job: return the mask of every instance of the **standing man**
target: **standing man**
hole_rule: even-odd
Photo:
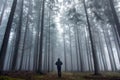
[[[63,63],[59,60],[61,59],[59,57],[56,63],[55,63],[57,66],[58,73],[58,77],[61,77],[61,67]]]

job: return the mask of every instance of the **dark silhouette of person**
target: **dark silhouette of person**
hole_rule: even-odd
[[[58,75],[58,77],[61,77],[61,67],[63,63],[61,61],[59,57],[55,64],[57,65]]]

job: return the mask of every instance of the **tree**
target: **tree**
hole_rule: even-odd
[[[7,24],[6,31],[5,29],[5,34],[3,40],[2,46],[0,52],[0,65],[1,63],[0,67],[0,71],[2,71],[4,63],[5,55],[6,55],[7,47],[9,39],[11,28],[12,23],[15,11],[17,3],[17,0],[13,0],[13,2],[10,14]]]
[[[16,34],[15,47],[13,54],[14,53],[13,57],[12,66],[12,70],[15,70],[17,59],[19,46],[20,42],[21,32],[22,23],[23,9],[23,4],[24,0],[22,0],[21,4],[21,8],[20,13],[18,26]]]
[[[69,34],[70,46],[70,50],[71,62],[71,71],[73,71],[73,63],[72,60],[73,62],[72,53],[72,47],[71,34],[71,27],[69,26],[68,25],[69,29]]]
[[[91,26],[89,20],[87,9],[85,2],[85,0],[83,0],[83,2],[85,10],[86,17],[88,28],[90,38],[92,50],[93,57],[94,65],[94,72],[95,70],[94,74],[97,75],[99,74],[99,68],[97,56],[96,51],[95,47],[96,49],[96,47],[94,43],[94,40],[93,40]]]
[[[23,44],[21,56],[20,65],[19,70],[22,70],[23,63],[22,65],[23,62],[23,60],[25,49],[25,45],[26,47],[25,43],[28,41],[26,40],[29,27],[30,16],[31,8],[31,0],[29,0],[29,4],[28,9],[27,18],[25,27],[25,31],[24,35]],[[26,57],[26,59],[27,59],[27,58]]]
[[[39,54],[39,58],[38,62],[39,60],[38,68],[38,72],[41,73],[42,71],[42,56],[43,44],[43,36],[44,24],[44,16],[45,4],[45,0],[43,0],[42,5],[42,13],[41,24],[41,28],[40,41],[40,47]]]
[[[64,28],[63,38],[64,48],[64,56],[65,68],[65,72],[67,69],[67,60],[66,57],[67,59],[66,54],[66,49],[65,36],[65,26]]]
[[[37,14],[38,18],[37,23],[36,33],[37,31],[36,35],[35,44],[34,50],[35,48],[34,55],[34,67],[33,67],[35,71],[37,71],[38,63],[37,56],[38,58],[39,48],[39,43],[40,41],[39,40],[40,36],[39,38],[40,33],[41,21],[41,16],[42,18],[41,13],[42,1],[38,0],[40,2],[36,2],[38,3],[37,7],[38,5],[38,9],[36,10],[38,10]],[[39,5],[39,3],[40,3],[40,4]]]

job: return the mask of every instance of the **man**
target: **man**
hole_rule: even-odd
[[[61,59],[59,57],[56,63],[55,63],[57,66],[58,73],[58,77],[61,77],[61,67],[63,63],[59,60]]]

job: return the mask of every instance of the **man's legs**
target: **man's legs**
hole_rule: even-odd
[[[58,70],[58,77],[61,77],[61,70]]]
[[[61,78],[61,71],[60,69],[59,75]]]

